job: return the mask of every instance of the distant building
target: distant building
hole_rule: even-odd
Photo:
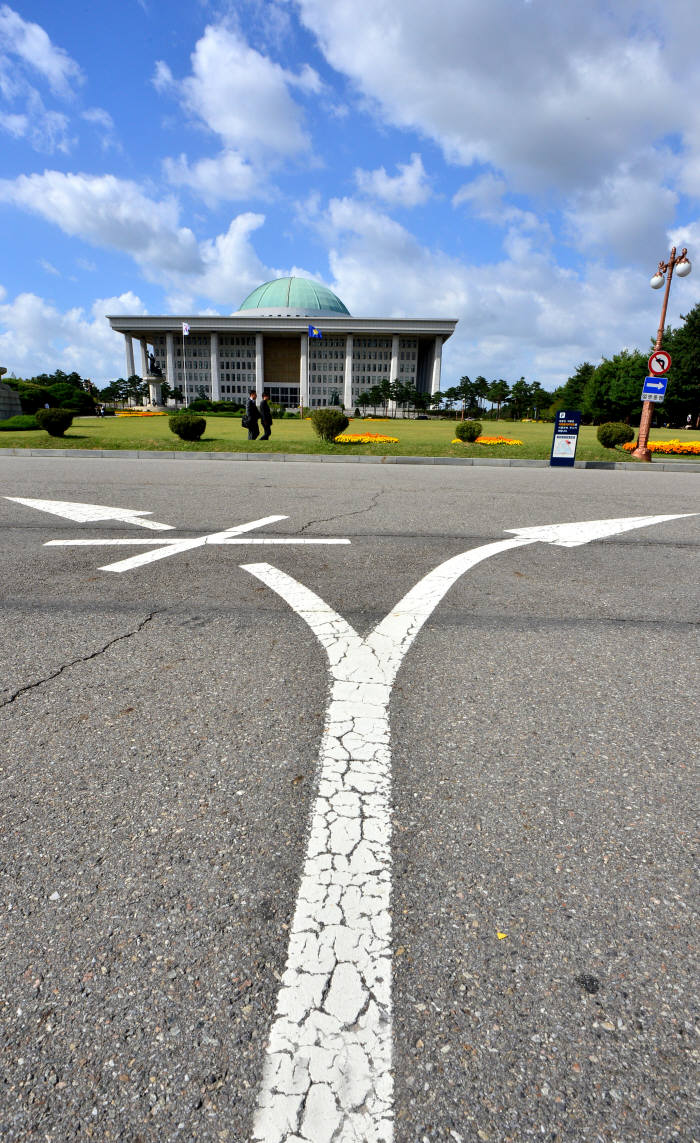
[[[159,385],[149,369],[149,352],[170,386],[184,389],[188,402],[201,394],[213,400],[242,401],[252,388],[269,391],[271,401],[289,407],[315,407],[338,403],[348,409],[357,406],[359,395],[386,380],[411,384],[421,393],[430,394],[440,389],[442,343],[455,331],[456,319],[353,318],[334,292],[308,279],[288,276],[257,287],[232,316],[109,316],[111,327],[125,338],[127,378],[135,373],[133,339],[141,345],[141,376],[150,383],[152,401],[159,401]]]

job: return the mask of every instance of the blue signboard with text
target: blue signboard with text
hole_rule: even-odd
[[[581,411],[566,411],[562,410],[556,414],[550,460],[550,466],[572,467],[575,462],[576,447],[581,420]]]
[[[668,378],[659,376],[646,376],[641,396],[641,401],[651,401],[658,402],[663,401],[665,396]]]

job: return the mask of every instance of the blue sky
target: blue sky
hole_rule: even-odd
[[[458,317],[460,321],[443,357],[443,389],[463,375],[536,380],[551,390],[585,360],[596,362],[626,346],[646,349],[659,321],[660,299],[647,282],[674,242],[687,245],[692,261],[700,248],[700,8],[686,0],[443,0],[437,7],[422,0],[189,0],[120,0],[120,4],[40,1],[0,5],[0,363],[20,377],[58,368],[77,370],[100,384],[124,373],[123,343],[105,321],[105,313],[231,313],[259,282],[296,272],[329,284],[356,316]],[[672,325],[700,299],[700,270],[673,285],[669,314]]]

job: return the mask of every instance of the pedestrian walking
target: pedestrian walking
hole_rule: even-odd
[[[269,393],[264,390],[261,404],[259,408],[260,419],[263,429],[263,433],[261,440],[270,440],[272,422],[273,418],[269,404]]]
[[[244,427],[248,428],[248,440],[256,440],[259,435],[259,411],[256,403],[257,393],[255,390],[251,390],[248,398],[245,415],[242,421]]]

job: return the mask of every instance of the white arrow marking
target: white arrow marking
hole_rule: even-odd
[[[670,520],[695,515],[694,512],[685,514],[665,515],[578,522],[513,529],[505,529],[508,533],[538,541],[550,543],[557,546],[570,547],[578,546],[597,539],[601,539],[627,531],[658,524]]]
[[[305,586],[266,563],[241,566],[276,592],[304,619],[326,650],[332,681],[320,751],[320,777],[285,967],[270,1036],[252,1138],[260,1143],[390,1143],[393,1138],[393,1101],[391,1003],[391,814],[390,793],[391,771],[389,705],[392,687],[403,658],[425,622],[456,580],[477,563],[510,549],[542,541],[563,546],[573,546],[682,516],[657,516],[517,529],[515,537],[485,545],[447,560],[423,578],[363,640],[343,617]]]
[[[175,526],[141,518],[152,514],[150,511],[128,509],[73,502],[31,499],[15,497],[4,497],[9,500],[17,502],[36,509],[82,523],[109,520],[117,520],[156,531],[171,530]]]

